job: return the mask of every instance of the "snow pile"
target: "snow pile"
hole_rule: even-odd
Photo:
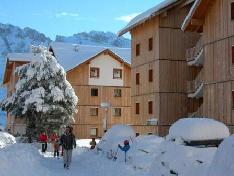
[[[218,149],[211,165],[209,169],[208,176],[223,176],[221,175],[229,176],[233,176],[234,172],[234,136],[229,136],[231,137],[226,138],[221,144]]]
[[[167,176],[171,175],[188,176],[205,176],[209,166],[211,162],[216,151],[216,148],[198,148],[181,145],[176,144],[175,142],[165,141],[158,147],[158,153],[159,153],[155,158],[154,162],[152,163],[152,167],[150,170],[150,175],[155,176],[160,176],[164,175]]]
[[[25,175],[23,176],[30,175],[38,176],[45,175],[43,176],[49,175],[48,170],[41,165],[40,161],[42,160],[42,156],[39,153],[33,146],[25,144],[16,144],[0,150],[0,159],[1,163],[0,168],[0,175],[3,176],[16,176]]]
[[[160,145],[164,140],[165,139],[154,135],[149,135],[147,136],[138,136],[136,139],[136,151],[134,157],[133,163],[133,167],[137,169],[142,169],[146,170],[146,171],[150,169],[151,165],[155,158],[159,153],[159,147]]]
[[[8,145],[16,143],[15,137],[6,132],[0,132],[0,148],[6,147]]]
[[[114,126],[106,132],[106,133],[102,138],[97,146],[97,150],[100,151],[109,158],[113,158],[117,151],[117,157],[120,161],[124,160],[124,152],[118,150],[118,144],[123,145],[124,140],[128,140],[131,147],[129,151],[128,150],[128,154],[129,160],[133,155],[135,147],[135,134],[134,130],[130,127],[126,125],[116,125]]]
[[[91,139],[80,139],[76,140],[77,147],[85,147],[90,148],[91,146],[90,145]],[[95,140],[97,144],[98,144],[100,140],[98,139]]]
[[[230,135],[229,130],[223,123],[216,121],[212,119],[204,118],[184,118],[186,119],[181,119],[179,120],[171,126],[169,130],[169,134],[166,138],[173,139],[180,139],[184,141],[188,141],[195,140],[193,141],[200,140],[205,140],[222,139],[227,137]]]

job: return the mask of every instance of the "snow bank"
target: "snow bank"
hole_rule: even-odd
[[[107,155],[108,158],[113,158],[116,152],[118,151],[117,156],[119,161],[124,159],[124,152],[118,150],[118,144],[123,145],[124,140],[129,140],[129,143],[131,147],[129,151],[128,152],[128,157],[131,157],[133,154],[135,143],[135,134],[134,130],[130,127],[126,125],[116,125],[114,126],[106,132],[106,133],[102,138],[99,143],[98,142],[97,149],[103,152],[101,153]]]
[[[211,165],[209,169],[208,176],[223,176],[221,175],[229,176],[233,176],[234,174],[234,137],[232,134],[232,136],[227,138],[223,141],[219,147]]]
[[[42,157],[37,150],[33,146],[26,144],[16,144],[6,148],[0,149],[0,163],[1,161],[0,168],[0,175],[3,176],[17,176],[24,175],[24,176],[28,175],[39,176],[43,175],[45,176],[49,175],[47,169],[41,165],[40,161],[41,161]]]
[[[181,139],[186,141],[197,140],[203,140],[222,139],[227,137],[230,135],[229,130],[223,123],[216,121],[212,119],[204,118],[184,118],[186,119],[181,119],[179,120],[171,126],[169,130],[169,134],[166,138],[173,139]]]
[[[158,153],[160,153],[156,156],[154,161],[150,170],[150,175],[155,176],[160,176],[164,175],[166,176],[170,175],[189,176],[206,176],[205,172],[206,173],[211,162],[216,151],[216,148],[198,148],[181,145],[176,144],[175,142],[165,141],[158,147]]]
[[[91,146],[90,145],[91,139],[79,139],[75,141],[77,142],[76,143],[78,147],[85,147],[90,148]],[[98,144],[100,140],[98,139],[95,140],[97,144]]]
[[[15,137],[6,132],[0,132],[0,148],[6,147],[8,145],[16,143]]]
[[[138,136],[136,139],[136,149],[133,162],[133,167],[137,169],[142,169],[146,170],[146,171],[150,169],[151,165],[155,158],[159,153],[160,152],[158,148],[160,145],[164,140],[165,139],[154,135],[149,135],[147,136]]]

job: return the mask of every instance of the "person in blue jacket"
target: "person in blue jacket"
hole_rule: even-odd
[[[123,147],[119,144],[118,146],[121,150],[125,152],[125,163],[126,161],[126,154],[127,152],[130,148],[129,141],[127,140],[124,141],[124,146]]]

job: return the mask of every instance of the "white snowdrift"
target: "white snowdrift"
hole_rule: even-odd
[[[129,158],[134,155],[133,154],[135,147],[135,134],[134,130],[130,127],[126,125],[115,125],[110,129],[109,129],[99,142],[97,146],[98,150],[102,151],[102,154],[106,155],[109,158],[113,158],[116,152],[118,151],[117,156],[118,160],[120,161],[124,160],[124,152],[120,151],[118,148],[118,144],[123,145],[124,140],[128,140],[130,144],[130,149],[128,152],[128,158]]]
[[[0,130],[0,148],[6,147],[8,145],[16,143],[15,137],[6,132],[1,132]]]
[[[211,165],[209,169],[209,171],[208,176],[223,176],[233,176],[234,174],[234,136],[232,135],[224,140],[219,147]]]
[[[138,169],[142,169],[146,170],[146,171],[150,169],[151,165],[155,158],[160,152],[158,147],[159,147],[162,142],[164,142],[164,138],[159,137],[154,135],[150,135],[146,136],[138,136],[136,139],[136,150],[134,155],[133,166],[134,168]]]
[[[207,171],[210,164],[216,151],[216,148],[200,148],[190,147],[182,145],[179,145],[174,142],[164,141],[158,148],[158,152],[159,154],[154,158],[154,162],[152,163],[152,167],[150,170],[150,175],[153,176],[160,176],[164,175],[167,176],[171,175],[188,176],[206,176]]]
[[[169,135],[166,137],[169,139],[181,139],[186,141],[197,140],[205,140],[222,139],[228,137],[230,134],[229,130],[226,125],[222,123],[212,119],[204,118],[184,118],[186,119],[181,119],[176,122],[171,126],[169,130]]]
[[[42,158],[42,157],[37,150],[33,146],[26,144],[17,144],[1,149],[0,150],[0,175],[3,176],[21,176],[19,175],[25,176],[29,175],[40,176],[42,175],[45,176],[49,175],[48,170],[44,167],[42,166],[40,162]]]

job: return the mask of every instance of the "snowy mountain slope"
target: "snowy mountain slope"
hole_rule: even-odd
[[[93,31],[92,31],[88,33],[84,32],[75,34],[72,36],[66,37],[57,35],[55,41],[58,42],[75,43],[79,44],[92,45],[104,46],[113,47],[119,47],[130,48],[131,42],[130,40],[122,37],[117,37],[117,35],[113,33],[109,32]]]

